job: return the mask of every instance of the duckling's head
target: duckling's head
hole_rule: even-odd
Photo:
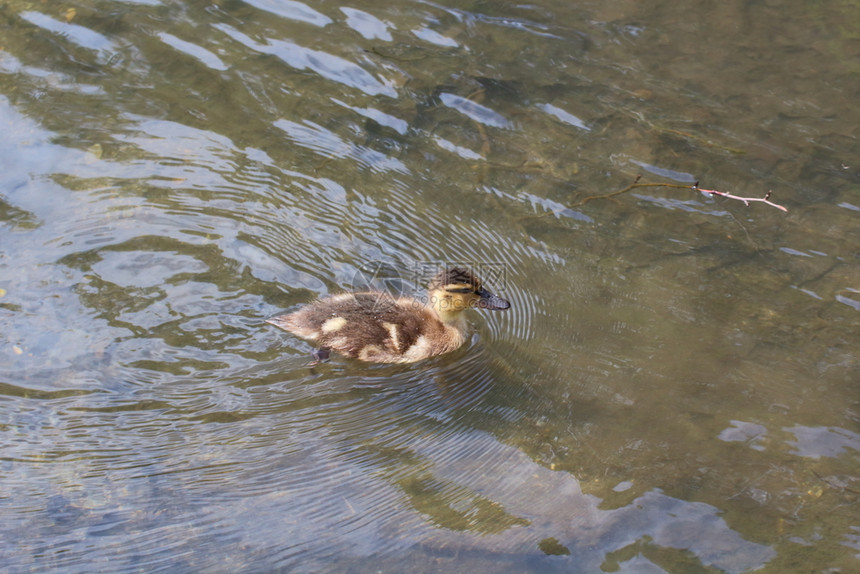
[[[456,321],[462,311],[471,308],[498,310],[508,309],[511,305],[508,301],[495,295],[484,288],[479,278],[466,268],[452,267],[444,270],[435,276],[429,286],[430,303],[442,320],[446,322]]]

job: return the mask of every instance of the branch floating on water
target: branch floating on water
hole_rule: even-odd
[[[640,173],[631,184],[620,190],[606,194],[587,197],[569,207],[579,207],[590,201],[597,199],[604,199],[616,196],[627,192],[635,188],[650,187],[661,187],[692,190],[711,195],[725,198],[740,201],[749,207],[751,203],[756,202],[765,203],[765,204],[778,209],[784,212],[788,212],[787,208],[771,201],[772,190],[767,192],[762,198],[744,197],[717,190],[704,189],[699,187],[699,182],[697,181],[692,185],[665,183],[639,183],[642,176]]]
[[[692,187],[692,189],[705,193],[740,201],[749,207],[751,202],[761,202],[785,212],[789,212],[787,208],[781,205],[771,202],[772,190],[770,190],[765,194],[763,198],[754,198],[737,196],[732,194],[715,190],[702,189],[698,185],[697,181]]]

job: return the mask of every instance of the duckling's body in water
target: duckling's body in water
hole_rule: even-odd
[[[460,347],[467,338],[468,325],[462,311],[473,307],[496,310],[508,309],[511,303],[485,290],[477,276],[464,268],[449,268],[438,274],[431,282],[428,289],[429,298],[426,303],[411,297],[394,297],[380,292],[344,293],[321,299],[295,312],[271,317],[267,322],[318,344],[320,356],[324,358],[330,349],[349,357],[379,363],[408,363],[450,352]]]

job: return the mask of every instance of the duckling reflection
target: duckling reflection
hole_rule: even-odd
[[[383,292],[344,293],[321,299],[295,312],[270,317],[267,322],[318,344],[317,359],[325,359],[331,349],[351,358],[380,363],[410,363],[456,350],[466,341],[469,326],[462,312],[470,308],[497,310],[509,309],[510,303],[485,289],[477,276],[467,269],[455,267],[440,272],[429,284],[427,303],[411,297],[395,298]]]

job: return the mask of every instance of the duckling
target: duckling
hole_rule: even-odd
[[[348,357],[378,363],[409,363],[450,352],[460,347],[467,338],[468,326],[462,311],[474,307],[495,310],[509,309],[510,303],[486,290],[477,276],[467,269],[455,267],[446,269],[435,276],[428,286],[428,299],[426,303],[411,297],[396,297],[380,292],[343,293],[321,299],[292,313],[280,314],[265,321],[301,337],[314,341],[321,346],[314,356],[319,360],[327,358],[329,350],[334,350]]]

